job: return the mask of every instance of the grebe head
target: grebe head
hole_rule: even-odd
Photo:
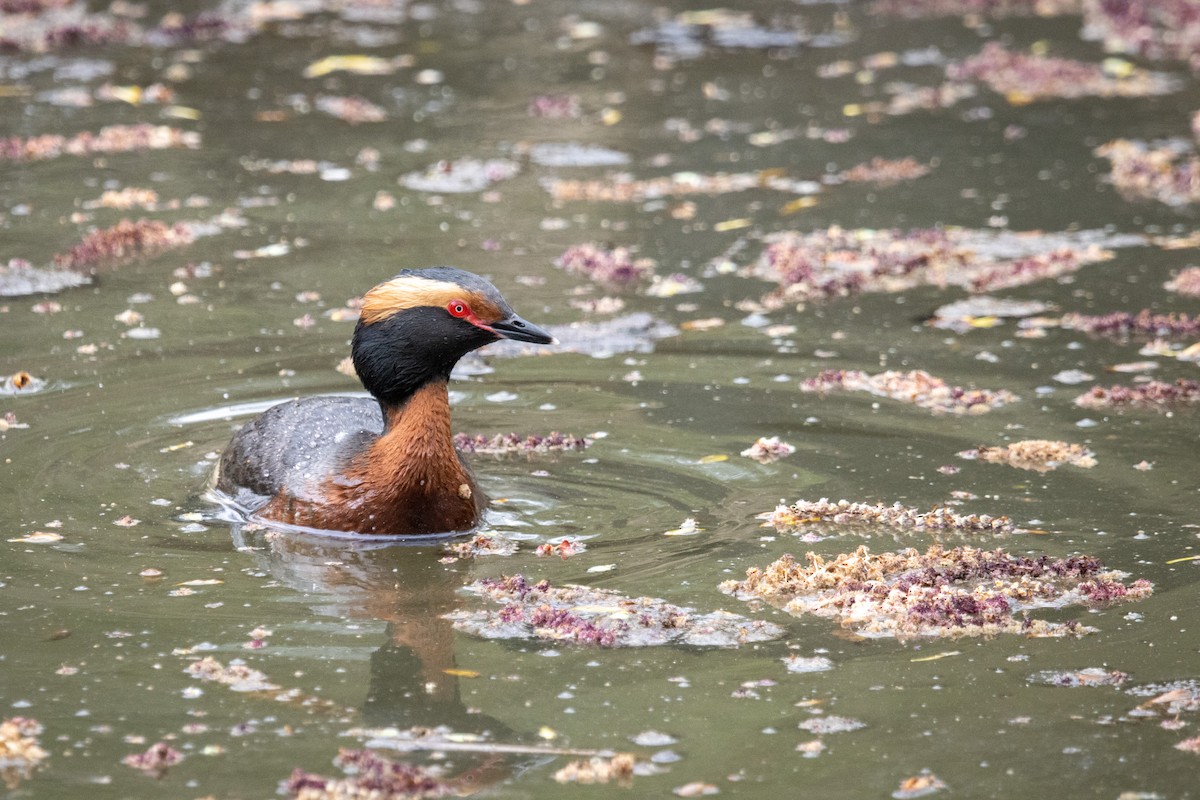
[[[405,270],[366,293],[352,343],[352,359],[363,386],[384,404],[399,405],[430,380],[447,379],[455,363],[468,352],[501,338],[547,345],[556,341],[547,332],[518,316],[492,284],[479,276],[453,267],[435,267],[417,270]]]

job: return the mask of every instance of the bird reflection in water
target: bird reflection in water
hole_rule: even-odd
[[[313,600],[314,612],[346,620],[385,621],[386,639],[370,658],[369,684],[362,705],[362,726],[369,729],[449,728],[456,734],[480,737],[485,744],[470,755],[475,761],[455,760],[454,793],[461,794],[498,782],[513,773],[513,762],[486,745],[496,742],[501,750],[534,751],[537,747],[507,747],[520,737],[496,718],[468,709],[462,700],[455,658],[455,631],[444,615],[460,607],[463,599],[457,591],[471,580],[469,562],[441,563],[441,540],[404,541],[307,535],[234,524],[234,541],[240,551],[250,553],[261,570]]]

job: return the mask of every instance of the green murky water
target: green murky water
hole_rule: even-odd
[[[126,217],[195,221],[239,205],[247,224],[99,275],[94,284],[48,296],[0,298],[0,374],[26,370],[50,382],[43,392],[0,399],[21,424],[0,435],[5,554],[0,572],[0,708],[41,722],[46,765],[11,790],[14,797],[271,797],[295,767],[331,775],[337,748],[361,746],[354,728],[445,724],[511,744],[658,753],[662,774],[634,778],[637,796],[660,796],[698,780],[732,796],[884,797],[928,769],[960,796],[1194,796],[1196,757],[1172,746],[1195,733],[1195,713],[1177,731],[1127,714],[1145,700],[1125,688],[1198,677],[1195,563],[1197,524],[1196,414],[1084,412],[1070,400],[1091,383],[1130,382],[1105,367],[1143,359],[1132,345],[1051,329],[1045,339],[1019,338],[1014,322],[955,335],[920,323],[961,291],[921,288],[769,313],[769,323],[796,328],[773,337],[743,322],[770,284],[707,266],[741,237],[751,235],[735,262],[750,263],[762,232],[847,227],[998,226],[1016,230],[1190,233],[1196,212],[1122,200],[1090,149],[1115,137],[1185,136],[1200,86],[1172,62],[1183,88],[1161,98],[1053,101],[1013,107],[987,89],[953,108],[870,122],[843,107],[878,99],[890,75],[818,79],[820,65],[880,52],[937,47],[948,61],[974,54],[988,38],[1099,62],[1100,48],[1078,40],[1079,18],[1003,20],[965,28],[959,20],[877,20],[861,5],[745,4],[761,19],[842,36],[827,47],[779,51],[707,48],[699,58],[665,62],[628,38],[666,12],[642,3],[417,4],[403,23],[348,22],[328,13],[270,26],[247,43],[65,49],[27,76],[12,71],[43,56],[5,56],[0,134],[25,137],[143,121],[199,131],[200,148],[0,163],[0,256],[44,266],[86,232]],[[363,548],[340,540],[270,539],[222,521],[204,491],[217,454],[250,409],[301,394],[356,391],[358,384],[335,371],[354,324],[323,315],[403,267],[448,263],[490,275],[521,314],[542,325],[589,318],[570,303],[585,280],[552,267],[567,246],[587,241],[634,246],[660,268],[702,279],[704,292],[664,298],[629,293],[625,307],[676,325],[716,317],[723,327],[685,330],[634,353],[486,359],[492,371],[454,382],[456,430],[605,433],[585,454],[475,459],[476,474],[498,503],[489,527],[521,542],[517,554],[443,563],[440,546]],[[717,591],[718,583],[788,553],[927,545],[927,535],[837,534],[814,545],[760,527],[754,516],[784,501],[825,497],[932,507],[959,490],[980,496],[965,506],[1050,532],[985,542],[1032,555],[1086,552],[1157,585],[1150,600],[1077,615],[1100,632],[1080,639],[853,640],[829,621],[747,606]],[[747,614],[785,626],[782,641],[733,649],[606,649],[473,639],[438,617],[470,601],[457,589],[477,578],[515,572]],[[535,142],[593,143],[628,154],[634,176],[776,169],[811,180],[881,155],[937,165],[916,182],[827,186],[814,207],[780,213],[794,195],[765,190],[634,203],[552,203],[541,182],[556,177],[605,177],[613,168],[531,165],[485,192],[442,194],[406,190],[396,179],[443,159],[508,157]],[[1001,293],[1086,313],[1197,310],[1197,301],[1166,293],[1161,283],[1194,260],[1194,249],[1128,248],[1064,281],[1043,281]],[[1011,389],[1022,401],[982,416],[948,417],[872,396],[801,394],[797,383],[826,369],[927,369],[952,383]],[[1027,437],[1087,443],[1100,464],[1039,474],[956,459],[958,450]],[[164,105],[60,107],[37,95],[62,86],[149,85],[177,66],[174,104],[199,111],[199,120],[162,119]],[[566,758],[503,758],[486,791],[496,797],[602,796],[624,789],[562,786],[551,780]],[[300,697],[289,702],[191,679],[184,668],[199,655],[243,660]],[[161,200],[209,197],[209,207],[152,211],[83,208],[106,189],[153,187]],[[301,75],[318,58],[351,53],[415,59],[390,75]],[[1031,686],[1034,671],[1119,669],[1133,676],[1123,689]],[[354,125],[306,108],[320,95],[360,95],[385,108],[387,121]],[[187,756],[158,781],[120,762],[162,740]],[[737,454],[759,437],[775,435],[797,446],[794,456],[763,466]],[[531,117],[529,101],[545,93],[577,96],[579,118]],[[246,168],[254,159],[329,161],[324,174],[273,174]],[[534,545],[565,534],[587,539],[588,551],[568,559],[534,557]],[[853,717],[866,727],[819,737],[797,726],[819,714]],[[112,64],[108,77],[54,79],[55,70],[84,58]],[[789,675],[781,658],[826,654],[832,671]],[[895,79],[935,85],[941,66],[896,68]],[[1192,377],[1196,366],[1160,357],[1156,378]],[[806,138],[809,125],[850,131],[846,143]],[[649,730],[670,733],[675,743],[641,747],[630,739]],[[1073,368],[1098,377],[1076,388],[1051,377]],[[482,757],[450,753],[451,772],[479,765]],[[50,544],[11,541],[40,530],[63,536]],[[748,137],[769,130],[803,132],[775,143]],[[796,745],[820,738],[827,749],[806,759]],[[664,537],[691,516],[703,532]],[[143,316],[132,326],[115,318],[132,308]],[[278,257],[245,257],[274,243]],[[272,633],[249,650],[257,627]]]

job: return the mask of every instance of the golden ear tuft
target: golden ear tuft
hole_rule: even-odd
[[[442,307],[465,292],[463,287],[451,282],[439,281],[417,276],[404,275],[381,284],[368,291],[364,297],[360,315],[364,324],[374,324],[404,310],[424,306]]]

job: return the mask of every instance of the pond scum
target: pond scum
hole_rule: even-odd
[[[905,372],[889,371],[873,375],[857,370],[831,370],[823,371],[815,377],[801,381],[800,391],[825,394],[837,391],[859,391],[908,403],[939,413],[964,414],[982,414],[1018,400],[1017,396],[1006,390],[971,389],[948,384],[943,380],[922,370],[914,370]]]
[[[365,749],[359,750],[341,749],[333,763],[346,773],[346,777],[330,778],[296,768],[291,775],[281,786],[281,790],[296,800],[368,800],[372,798],[435,798],[457,793],[463,786],[457,779],[444,777],[439,770],[392,760]]]
[[[1104,409],[1134,408],[1139,409],[1150,409],[1165,413],[1181,407],[1190,406],[1200,403],[1200,382],[1181,378],[1173,382],[1151,381],[1135,386],[1114,385],[1109,387],[1096,386],[1075,398],[1075,404],[1083,408]]]
[[[704,614],[651,597],[627,598],[613,591],[574,585],[555,587],[545,580],[531,584],[520,574],[478,580],[465,588],[502,607],[498,609],[460,610],[444,615],[459,630],[486,638],[505,639],[530,639],[608,647],[635,647],[676,643],[701,646],[732,646],[775,639],[783,635],[783,629],[773,624],[722,611]]]
[[[1021,469],[1043,472],[1047,472],[1065,464],[1083,468],[1091,468],[1097,463],[1093,453],[1087,448],[1079,444],[1048,440],[1025,440],[1002,446],[983,446],[958,453],[959,457],[988,463],[1005,464]]]
[[[987,636],[1008,632],[1038,637],[1079,636],[1096,630],[1073,621],[1055,622],[1028,617],[1029,610],[1078,604],[1091,607],[1144,598],[1152,593],[1152,583],[1139,579],[1127,585],[1119,581],[1126,573],[1105,570],[1099,560],[1085,555],[1062,558],[1014,556],[1001,549],[987,550],[964,546],[947,549],[935,544],[923,553],[911,548],[898,552],[871,553],[866,546],[828,560],[809,552],[803,565],[788,553],[764,568],[749,568],[745,579],[722,582],[720,589],[743,600],[762,599],[796,616],[810,614],[833,619],[861,636],[897,638]]]
[[[943,506],[924,512],[897,503],[890,505],[860,503],[843,500],[835,502],[823,498],[815,502],[799,500],[790,505],[780,505],[773,511],[759,514],[756,518],[764,521],[762,527],[772,527],[781,532],[791,531],[809,524],[859,525],[886,525],[899,528],[926,531],[951,530],[969,532],[1013,533],[1019,531],[1007,516],[994,517],[989,515],[959,514]]]
[[[762,299],[768,309],[775,310],[815,300],[847,296],[864,292],[894,292],[921,286],[958,286],[975,293],[1014,287],[1075,272],[1084,266],[1108,260],[1114,255],[1110,247],[1142,244],[1140,237],[1107,237],[1097,231],[1065,234],[999,232],[953,228],[929,228],[910,231],[832,228],[808,232],[786,231],[765,236],[766,246],[748,274],[778,283],[779,288]]]

